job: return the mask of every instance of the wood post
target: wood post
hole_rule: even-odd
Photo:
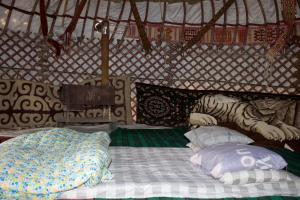
[[[107,20],[103,20],[102,25],[103,26],[101,31],[102,35],[100,43],[101,43],[101,51],[102,67],[102,85],[108,85],[109,83],[109,21]]]

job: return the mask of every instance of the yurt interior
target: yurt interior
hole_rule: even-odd
[[[155,199],[181,200],[186,199],[249,199],[268,200],[300,199],[300,0],[0,0],[0,199]]]

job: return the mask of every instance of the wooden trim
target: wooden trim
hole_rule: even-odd
[[[81,34],[81,38],[85,37],[84,36],[84,32],[86,24],[86,22],[88,14],[90,3],[91,0],[88,0],[87,6],[86,9],[85,17],[83,23]]]
[[[118,19],[118,21],[114,29],[110,39],[110,42],[113,40],[119,26],[121,18],[123,14],[126,1],[127,0],[124,0],[122,6]]]

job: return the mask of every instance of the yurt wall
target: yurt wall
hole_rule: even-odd
[[[264,1],[260,0],[250,1],[236,1],[232,6],[205,35],[200,42],[183,52],[179,50],[209,22],[216,12],[223,6],[224,2],[215,0],[209,1],[200,1],[196,3],[186,2],[151,2],[147,1],[137,3],[139,12],[143,21],[148,38],[151,42],[151,50],[148,54],[143,50],[129,2],[88,0],[81,14],[70,45],[59,57],[49,44],[44,43],[39,20],[39,1],[28,1],[2,0],[0,4],[0,79],[10,80],[17,79],[26,80],[56,85],[67,84],[78,84],[88,79],[99,77],[101,73],[100,35],[93,30],[94,20],[106,18],[110,21],[110,66],[109,71],[111,76],[128,75],[131,80],[131,102],[133,119],[136,117],[136,97],[135,82],[150,83],[178,88],[205,90],[244,91],[285,94],[299,94],[300,90],[299,77],[299,57],[300,49],[295,39],[290,39],[275,57],[271,60],[266,57],[267,52],[287,28],[283,21],[281,1]],[[66,27],[74,13],[75,1],[59,0],[46,0],[49,34],[54,38],[62,33],[61,29]],[[297,33],[298,28],[297,16],[300,12],[298,3],[296,18],[293,24]]]

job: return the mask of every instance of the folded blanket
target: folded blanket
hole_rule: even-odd
[[[70,129],[52,128],[53,129],[41,131],[31,134],[19,136],[0,145],[0,199],[52,199],[56,198],[64,191],[73,189],[82,185],[91,186],[112,178],[112,175],[108,169],[111,159],[108,153],[108,148],[110,141],[109,135],[105,132],[97,132],[92,134],[80,133]]]

